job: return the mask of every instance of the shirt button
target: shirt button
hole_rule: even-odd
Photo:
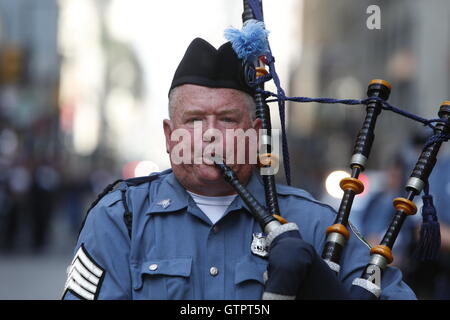
[[[215,234],[219,232],[219,228],[216,224],[213,228],[213,231]]]
[[[158,266],[157,264],[151,264],[149,267],[150,270],[153,271],[157,270]]]
[[[210,270],[210,274],[211,276],[215,276],[219,273],[218,268],[214,267],[211,267]]]

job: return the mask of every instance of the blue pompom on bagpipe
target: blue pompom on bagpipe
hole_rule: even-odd
[[[269,53],[269,46],[267,37],[269,32],[265,28],[264,23],[260,21],[251,19],[245,22],[241,30],[231,27],[226,29],[224,33],[225,38],[231,43],[234,50],[239,58],[245,61],[250,62],[254,61],[259,57]]]

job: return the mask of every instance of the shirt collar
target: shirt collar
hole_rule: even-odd
[[[252,194],[259,203],[265,208],[265,193],[262,179],[258,172],[254,170],[246,187],[250,194]],[[239,195],[232,203],[228,209],[226,213],[244,208],[246,211],[250,212],[249,208],[245,203]]]
[[[193,203],[190,196],[176,178],[172,171],[165,176],[161,182],[156,195],[153,195],[154,199],[150,201],[150,205],[147,211],[147,214],[170,212],[175,212],[184,209]],[[262,179],[258,172],[254,170],[246,187],[248,190],[262,206],[265,206],[265,193]],[[249,211],[248,207],[241,198],[237,196],[226,211],[225,215],[229,212],[239,210],[244,208]]]
[[[150,205],[147,211],[148,214],[156,213],[169,212],[173,212],[178,211],[187,207],[188,203],[189,196],[183,187],[178,181],[172,171],[170,173],[164,176],[156,193],[157,194],[150,194]]]

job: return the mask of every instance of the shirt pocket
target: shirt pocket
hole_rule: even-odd
[[[250,255],[243,258],[236,263],[235,270],[235,279],[236,295],[236,299],[243,299],[247,300],[254,299],[261,299],[264,288],[264,274],[267,269],[267,261]]]
[[[180,258],[152,259],[148,260],[142,263],[138,272],[135,280],[134,289],[137,296],[142,299],[155,299],[159,300],[174,299],[193,299],[193,287],[191,284],[191,279],[192,257],[182,257]]]

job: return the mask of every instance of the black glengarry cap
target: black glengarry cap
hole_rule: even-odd
[[[244,73],[245,68],[241,59],[238,58],[232,47],[230,42],[225,43],[218,50],[204,39],[196,38],[190,44],[175,73],[172,82],[169,92],[176,87],[185,84],[191,84],[214,88],[229,88],[241,90],[253,96],[255,90],[246,83]]]

